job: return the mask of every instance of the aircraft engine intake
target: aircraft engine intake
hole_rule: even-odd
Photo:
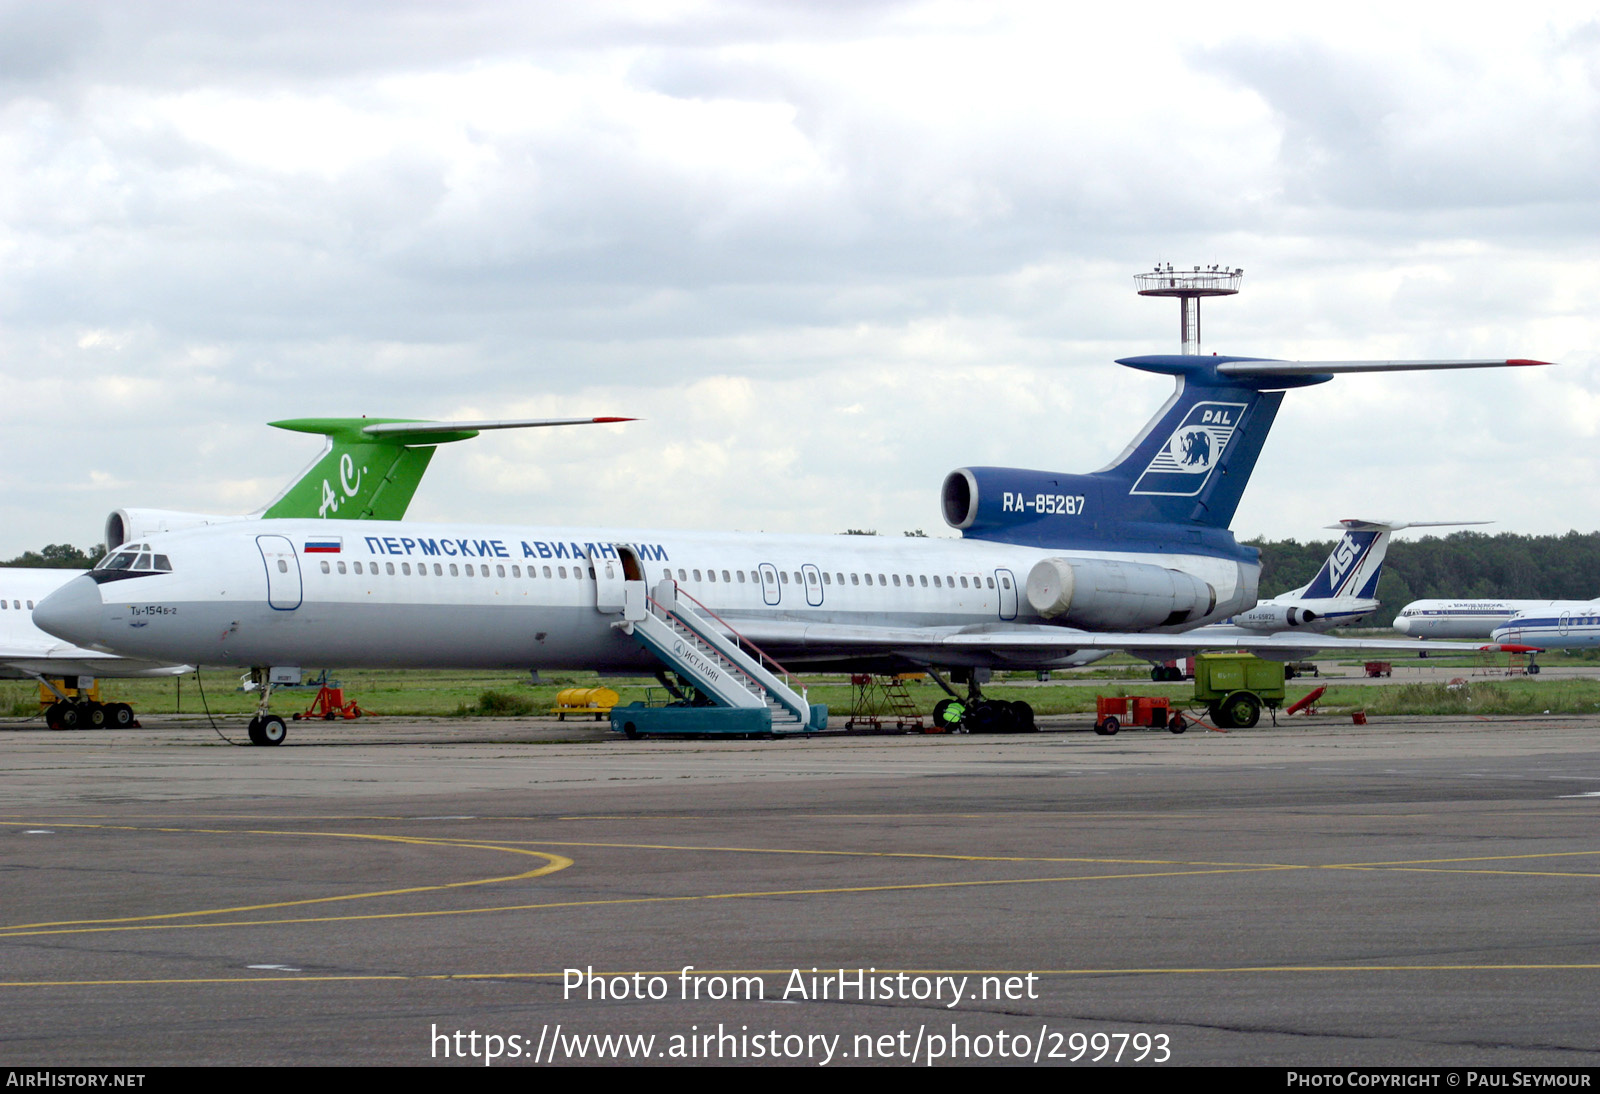
[[[1089,629],[1134,630],[1186,624],[1210,615],[1217,605],[1217,593],[1211,585],[1188,573],[1146,564],[1069,558],[1049,558],[1036,563],[1025,582],[1028,603],[1045,618]]]
[[[105,540],[107,551],[113,551],[124,543],[138,541],[150,535],[228,522],[251,519],[243,516],[225,516],[163,510],[134,508],[114,510],[107,518],[105,529]]]

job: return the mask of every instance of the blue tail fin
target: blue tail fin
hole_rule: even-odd
[[[1374,598],[1392,531],[1391,525],[1370,522],[1344,521],[1345,531],[1312,581],[1296,595],[1306,599],[1329,599],[1340,597]]]
[[[1332,376],[1259,373],[1236,378],[1217,371],[1219,365],[1256,359],[1227,357],[1153,356],[1120,360],[1122,365],[1175,376],[1177,385],[1171,397],[1117,459],[1103,469],[1084,476],[1003,468],[968,468],[952,473],[945,482],[944,504],[946,519],[969,536],[1034,545],[1072,547],[1127,546],[1147,542],[1152,550],[1207,549],[1231,555],[1252,553],[1238,546],[1227,531],[1282,401],[1282,389],[1323,382]]]

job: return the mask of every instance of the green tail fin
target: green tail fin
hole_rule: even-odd
[[[381,424],[408,424],[411,419],[329,418],[285,420],[269,423],[275,427],[298,432],[323,434],[329,439],[321,456],[263,511],[266,518],[304,518],[402,520],[438,445],[477,436],[476,430],[411,432],[402,430],[375,435],[364,432],[366,427]]]

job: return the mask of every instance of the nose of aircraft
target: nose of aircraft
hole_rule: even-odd
[[[50,634],[81,646],[90,646],[99,642],[104,608],[99,585],[85,575],[73,579],[37,604],[32,617],[35,625]]]

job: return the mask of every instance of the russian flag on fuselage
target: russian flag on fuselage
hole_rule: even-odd
[[[303,552],[307,554],[316,553],[340,553],[342,548],[342,537],[321,537],[314,539],[309,539],[304,542]]]

